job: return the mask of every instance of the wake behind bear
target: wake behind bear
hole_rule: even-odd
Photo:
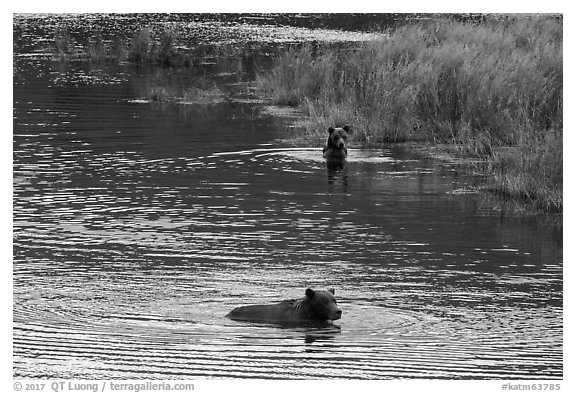
[[[266,305],[254,305],[237,307],[230,312],[227,317],[234,320],[275,323],[284,324],[312,322],[323,322],[336,320],[341,317],[342,311],[338,308],[334,293],[334,289],[330,289],[326,291],[307,288],[303,298],[287,300],[278,303]]]

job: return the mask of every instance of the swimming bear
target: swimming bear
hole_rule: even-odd
[[[307,288],[303,298],[287,300],[277,303],[265,305],[255,305],[243,306],[235,308],[226,316],[234,320],[261,322],[284,323],[315,322],[323,322],[336,320],[341,318],[342,311],[338,306],[334,294],[334,289],[329,289],[326,291]]]

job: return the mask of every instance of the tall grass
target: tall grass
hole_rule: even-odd
[[[128,61],[136,63],[143,63],[150,59],[150,50],[152,45],[151,30],[148,28],[141,28],[135,32],[130,42],[128,53]]]
[[[55,29],[53,51],[60,61],[91,59],[92,62],[101,63],[107,62],[118,63],[125,61],[142,64],[156,64],[164,66],[183,65],[190,65],[191,61],[189,57],[177,51],[175,44],[177,33],[175,29],[170,27],[162,30],[155,39],[151,29],[146,27],[136,30],[126,46],[123,38],[119,36],[114,37],[108,42],[103,39],[103,35],[101,29],[96,29],[91,37],[82,45],[76,43],[65,26]]]
[[[169,28],[164,30],[161,34],[159,42],[158,48],[155,52],[155,61],[160,64],[166,66],[173,64],[173,59],[175,55],[175,48],[176,30],[173,28]]]
[[[108,56],[108,50],[103,40],[101,31],[98,30],[93,38],[89,40],[88,50],[91,60],[95,62],[104,62]]]
[[[76,50],[74,41],[71,37],[69,32],[66,26],[60,26],[55,29],[54,38],[54,50],[55,54],[60,61],[68,60],[72,57],[76,55]]]
[[[452,143],[467,154],[491,161],[493,188],[512,196],[525,195],[529,201],[552,195],[555,202],[536,202],[550,210],[562,210],[562,168],[562,142],[563,113],[562,20],[547,16],[522,15],[506,17],[492,17],[479,24],[444,20],[401,27],[385,38],[348,49],[321,48],[312,56],[313,48],[306,46],[290,50],[278,58],[273,69],[257,77],[260,90],[273,96],[277,103],[302,106],[311,117],[309,127],[312,132],[323,133],[328,124],[353,123],[355,140],[368,144],[417,140]],[[503,147],[514,148],[514,154],[504,157],[498,152]]]
[[[525,201],[536,208],[546,211],[561,212],[563,207],[563,173],[562,169],[563,159],[563,152],[561,131],[550,130],[549,132],[539,135],[527,135],[521,139],[515,148],[496,150],[489,161],[489,170],[493,177],[492,182],[487,186],[490,190],[508,197]]]
[[[153,39],[152,32],[149,28],[141,28],[135,32],[130,42],[128,53],[128,61],[135,63],[145,63],[158,64],[164,66],[168,66],[183,63],[188,60],[176,52],[175,42],[177,34],[175,28],[167,28],[161,32],[157,40]]]

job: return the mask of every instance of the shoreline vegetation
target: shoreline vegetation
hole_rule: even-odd
[[[289,46],[282,54],[274,57],[272,67],[256,67],[256,90],[278,105],[296,108],[304,113],[304,142],[317,144],[324,139],[327,125],[351,124],[353,142],[364,147],[376,148],[389,143],[416,142],[470,160],[471,170],[486,175],[485,190],[507,199],[523,202],[533,210],[557,213],[563,212],[563,62],[563,22],[560,15],[495,15],[467,20],[449,17],[410,22],[385,32],[380,39],[347,45],[308,43]],[[59,61],[86,60],[97,63],[119,63],[148,64],[165,67],[192,67],[212,58],[242,56],[239,48],[197,48],[191,52],[180,51],[175,44],[178,32],[172,27],[155,34],[147,27],[137,30],[130,39],[115,38],[106,42],[99,31],[83,45],[77,44],[63,26],[55,31],[53,54]],[[182,97],[170,90],[170,86],[154,86],[148,97],[152,102],[226,102],[230,99],[216,85],[184,87]]]
[[[205,65],[215,65],[219,68],[230,70],[229,74],[234,74],[240,78],[244,73],[242,62],[238,59],[247,51],[230,44],[224,44],[219,46],[201,45],[191,48],[181,49],[176,44],[179,33],[175,26],[155,31],[148,27],[139,28],[127,39],[116,36],[105,41],[101,30],[96,30],[89,38],[79,41],[74,39],[65,25],[56,28],[53,43],[48,50],[56,61],[63,63],[79,61],[88,62],[97,66],[125,64],[159,67],[163,69],[173,69],[190,68],[192,74],[197,67]],[[192,78],[189,85],[175,86],[162,80],[150,87],[145,99],[150,102],[157,103],[196,104],[206,105],[222,103],[231,103],[237,100],[255,99],[248,88],[236,93],[241,97],[232,97],[231,93],[222,91],[214,80],[204,76]],[[249,49],[253,51],[258,47],[253,45]]]
[[[115,37],[111,40],[104,40],[101,30],[95,31],[92,37],[85,43],[79,43],[72,37],[66,26],[58,26],[55,31],[52,52],[56,59],[63,61],[88,60],[95,63],[119,63],[126,62],[138,64],[154,64],[164,66],[192,66],[192,56],[183,54],[177,50],[175,45],[176,29],[170,28],[163,30],[157,38],[153,38],[152,30],[146,26],[135,31],[131,39],[126,40],[120,37]]]
[[[562,158],[563,112],[562,19],[555,16],[517,15],[494,15],[480,22],[465,22],[448,19],[409,24],[389,32],[387,37],[348,48],[314,47],[307,45],[289,50],[277,58],[271,70],[258,75],[257,84],[260,91],[270,96],[276,104],[300,107],[310,119],[305,126],[309,140],[321,140],[327,125],[350,124],[353,128],[351,135],[358,144],[367,147],[378,147],[385,143],[422,142],[450,146],[452,151],[475,162],[473,170],[487,174],[486,190],[506,198],[523,201],[538,211],[563,212],[562,190],[563,186]]]

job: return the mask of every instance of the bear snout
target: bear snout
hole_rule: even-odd
[[[333,317],[332,320],[336,320],[341,318],[342,313],[341,309],[337,309],[335,312]]]

